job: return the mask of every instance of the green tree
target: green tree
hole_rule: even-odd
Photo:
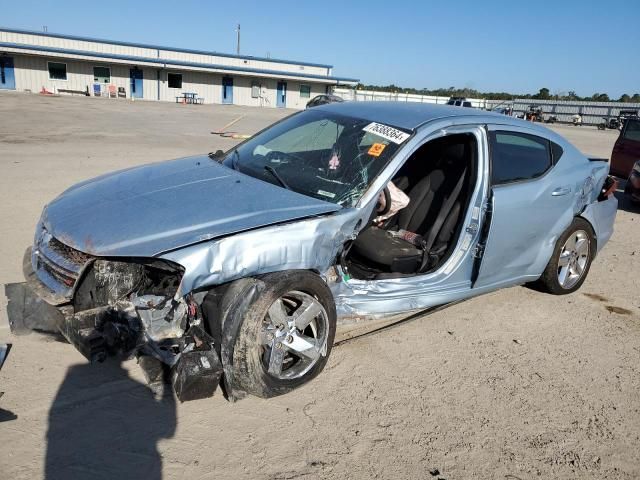
[[[605,93],[596,93],[592,95],[591,100],[601,102],[609,102],[610,100],[609,96]]]
[[[631,98],[631,102],[636,103],[640,103],[640,95],[639,93],[635,93]]]
[[[622,95],[621,96],[618,101],[618,102],[622,102],[627,103],[631,101],[631,97],[627,94],[626,93]]]
[[[541,88],[537,94],[533,95],[533,99],[547,100],[551,98],[549,89],[545,87],[546,88]]]

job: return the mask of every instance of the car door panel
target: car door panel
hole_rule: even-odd
[[[491,223],[476,286],[517,282],[528,277],[536,277],[540,275],[552,252],[558,232],[563,232],[572,220],[571,208],[572,200],[569,195],[553,196],[555,186],[551,176],[536,181],[493,188]]]
[[[567,170],[568,165],[558,165],[550,167],[544,174],[536,178],[518,180],[505,184],[492,186],[491,215],[491,222],[483,250],[477,279],[473,287],[494,286],[519,283],[537,278],[544,269],[553,250],[557,238],[569,225],[573,216],[573,208],[577,188],[569,181],[571,174]],[[489,129],[511,132],[515,134],[532,134],[526,129],[496,127]]]

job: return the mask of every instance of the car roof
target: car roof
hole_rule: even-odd
[[[323,110],[341,115],[349,116],[408,130],[415,130],[428,122],[445,119],[464,118],[470,123],[503,125],[524,128],[536,134],[551,140],[565,147],[571,144],[563,137],[554,131],[540,124],[490,111],[439,104],[432,104],[412,102],[386,101],[345,101],[340,103],[331,103],[314,107],[315,112]]]
[[[410,130],[414,130],[426,123],[435,120],[451,117],[491,117],[487,121],[495,119],[496,123],[523,126],[523,121],[521,120],[478,109],[462,109],[453,106],[412,102],[382,101],[347,101],[340,103],[334,103],[318,107],[318,108],[339,114],[368,120]],[[525,122],[526,125],[531,126],[530,122]]]

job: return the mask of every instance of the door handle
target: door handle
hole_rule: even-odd
[[[552,196],[562,196],[571,193],[571,187],[566,186],[564,187],[559,187],[554,190],[553,189]]]

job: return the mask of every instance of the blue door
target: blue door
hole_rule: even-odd
[[[9,57],[0,57],[0,89],[15,89],[15,82],[14,71],[13,58]]]
[[[277,93],[276,106],[281,108],[285,108],[286,107],[286,103],[287,83],[285,82],[278,82],[277,85]]]
[[[143,70],[136,68],[132,68],[134,69],[130,69],[130,80],[131,98],[143,98]]]
[[[222,104],[233,104],[233,78],[229,77],[223,77],[222,82]]]

